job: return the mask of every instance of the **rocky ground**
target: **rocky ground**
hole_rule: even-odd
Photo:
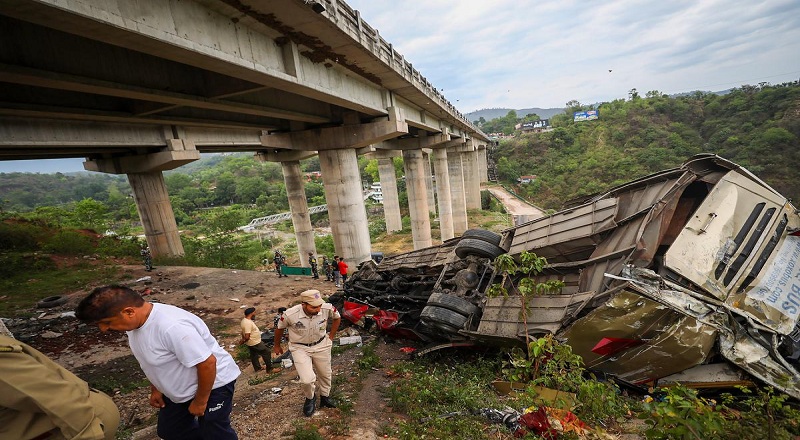
[[[408,358],[399,350],[404,345],[380,340],[375,347],[383,366],[364,376],[358,376],[356,362],[363,351],[354,346],[334,356],[334,395],[353,408],[351,414],[335,409],[321,409],[310,419],[303,416],[301,410],[303,400],[294,369],[276,367],[273,373],[254,372],[249,360],[239,362],[242,374],[237,382],[232,421],[242,439],[290,438],[298,423],[313,423],[326,439],[359,439],[384,438],[380,428],[393,417],[381,391],[390,384],[384,369],[395,361]],[[326,296],[335,292],[333,283],[304,276],[278,278],[274,272],[247,271],[191,267],[161,267],[147,273],[139,266],[126,266],[124,276],[118,281],[144,293],[149,301],[172,304],[189,310],[203,318],[223,346],[235,355],[239,338],[239,324],[245,307],[257,307],[256,322],[264,332],[270,327],[277,307],[293,305],[300,292],[310,288],[318,289]],[[34,318],[5,320],[6,324],[16,337],[30,344],[91,383],[116,390],[113,397],[120,409],[123,422],[135,439],[157,439],[154,428],[156,410],[147,404],[149,389],[138,365],[128,349],[124,333],[100,333],[96,328],[79,323],[70,313],[88,291],[68,294],[66,304],[41,310]],[[346,328],[339,334],[349,335],[356,329]],[[362,335],[367,341],[374,336]]]

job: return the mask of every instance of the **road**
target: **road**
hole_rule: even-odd
[[[544,216],[545,214],[542,210],[521,200],[501,187],[497,186],[487,188],[493,195],[499,199],[504,206],[507,212],[515,218],[515,225],[522,223]]]

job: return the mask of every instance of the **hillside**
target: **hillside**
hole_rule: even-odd
[[[513,109],[507,108],[493,108],[489,109],[483,109],[464,114],[471,121],[475,121],[483,117],[486,121],[493,119],[502,117],[507,115],[507,113]],[[563,108],[527,108],[523,109],[514,109],[514,110],[520,118],[530,114],[536,114],[542,119],[547,119],[555,115],[563,113],[565,109]]]
[[[532,184],[517,186],[518,192],[539,206],[555,209],[561,207],[565,201],[599,192],[618,184],[678,165],[692,155],[700,153],[714,153],[744,166],[788,197],[797,200],[800,195],[800,185],[795,176],[800,164],[800,85],[795,82],[779,85],[744,86],[724,95],[698,92],[692,95],[672,97],[656,92],[649,92],[643,98],[633,89],[628,99],[588,106],[573,102],[564,114],[551,117],[552,131],[535,134],[517,134],[514,138],[502,141],[493,154],[500,180],[513,185],[520,175],[537,175],[538,179]],[[581,122],[572,121],[571,112],[598,109],[599,119]]]

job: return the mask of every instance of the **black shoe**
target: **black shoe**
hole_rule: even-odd
[[[320,401],[320,407],[335,408],[337,407],[336,403],[328,396],[321,396]]]
[[[303,411],[304,415],[308,417],[312,416],[315,411],[316,407],[316,400],[317,399],[314,398],[310,399],[305,399],[305,402],[303,406]]]

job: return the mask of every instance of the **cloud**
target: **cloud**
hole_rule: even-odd
[[[571,99],[589,103],[625,98],[631,88],[673,93],[713,87],[717,90],[764,81],[775,83],[797,80],[800,72],[800,2],[789,0],[758,2],[739,0],[677,0],[670,2],[654,2],[646,0],[618,0],[614,2],[580,2],[576,0],[539,3],[500,0],[489,2],[474,0],[406,0],[402,2],[383,0],[349,0],[349,4],[397,50],[459,109],[466,112],[485,107],[559,107]]]

